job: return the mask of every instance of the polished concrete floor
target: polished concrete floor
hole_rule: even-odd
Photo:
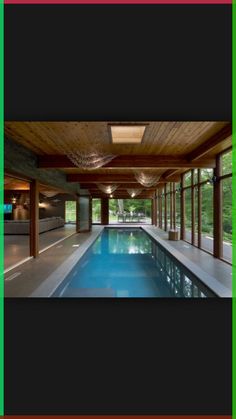
[[[4,235],[4,270],[8,269],[23,260],[29,257],[29,235]],[[56,242],[66,237],[68,237],[75,232],[75,225],[71,224],[68,224],[63,227],[42,233],[39,236],[39,252]]]
[[[32,259],[10,271],[5,276],[5,297],[25,297],[29,296],[41,286],[71,258],[77,257],[78,249],[90,241],[102,230],[102,226],[93,226],[92,233],[85,233],[75,234],[63,241],[59,244],[52,247],[44,252],[36,259]],[[230,290],[232,287],[232,267],[226,263],[217,259],[205,252],[183,241],[173,242],[168,241],[171,245],[204,271],[218,280],[222,284]],[[168,240],[167,233],[153,226],[146,226],[146,229],[150,229],[163,240]]]
[[[33,258],[5,274],[5,297],[28,297],[51,275],[70,258],[73,254],[77,252],[79,247],[89,240],[91,236],[97,234],[102,228],[99,226],[94,226],[92,233],[84,233],[74,234],[70,237],[60,243],[41,253],[39,257],[35,259]]]

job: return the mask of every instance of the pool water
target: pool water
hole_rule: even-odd
[[[78,262],[56,291],[53,296],[58,297],[187,297],[211,297],[215,295],[207,288],[192,274],[171,256],[171,254],[149,236],[145,231],[140,228],[106,228]]]

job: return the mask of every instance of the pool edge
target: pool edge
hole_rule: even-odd
[[[141,228],[168,252],[180,263],[194,275],[196,276],[199,281],[200,281],[214,293],[215,293],[217,297],[226,298],[232,298],[232,289],[231,291],[217,280],[217,279],[209,274],[201,268],[198,265],[191,261],[185,256],[168,243],[167,243],[156,234],[152,231],[146,226],[142,226]]]

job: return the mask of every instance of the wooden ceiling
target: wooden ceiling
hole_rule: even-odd
[[[29,190],[30,186],[30,183],[24,180],[17,179],[13,177],[8,176],[4,176],[4,190]]]
[[[100,195],[96,187],[96,182],[111,183],[119,183],[119,190],[116,194],[122,194],[122,183],[124,195],[126,191],[126,185],[132,183],[134,187],[140,187],[134,176],[135,170],[153,171],[161,175],[160,182],[178,181],[181,172],[185,171],[189,168],[208,167],[214,167],[216,154],[232,146],[232,130],[231,123],[224,121],[220,122],[208,121],[183,122],[169,121],[160,122],[140,121],[138,123],[148,124],[141,144],[112,144],[110,136],[110,122],[5,122],[5,136],[17,142],[36,153],[39,157],[39,167],[43,169],[54,168],[66,173],[68,181],[79,182],[82,188],[89,189],[93,196]],[[83,170],[75,167],[67,157],[67,153],[71,151],[84,151],[92,145],[99,147],[99,151],[115,155],[116,157],[102,168],[94,170]],[[143,188],[146,192],[149,196],[152,191]]]
[[[17,178],[13,176],[9,175],[4,175],[4,190],[7,191],[29,191],[30,189],[30,182],[26,180]],[[58,194],[60,193],[64,193],[64,191],[58,188],[53,187],[46,185],[41,184],[40,183],[39,188],[40,193],[49,192],[53,192]]]

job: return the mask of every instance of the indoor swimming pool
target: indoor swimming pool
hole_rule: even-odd
[[[165,297],[196,298],[213,297],[216,295],[211,291],[158,243],[152,238],[141,228],[105,228],[100,235],[73,268],[54,293],[52,297],[123,297],[127,298],[142,297]]]

